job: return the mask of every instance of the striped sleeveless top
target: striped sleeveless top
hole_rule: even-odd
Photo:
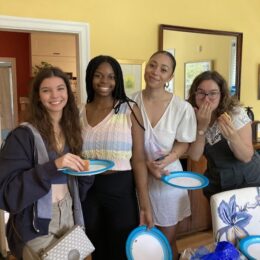
[[[85,158],[92,159],[104,159],[113,161],[116,165],[111,169],[114,170],[123,171],[132,169],[130,162],[132,155],[132,137],[131,128],[132,124],[130,116],[131,115],[131,111],[127,103],[120,104],[120,108],[117,114],[115,114],[114,109],[99,123],[93,127],[89,125],[86,117],[86,113],[85,108],[82,113],[83,129],[83,150],[82,154]],[[130,106],[133,107],[134,103],[130,102]]]

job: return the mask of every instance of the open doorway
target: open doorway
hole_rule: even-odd
[[[75,34],[77,39],[77,80],[78,84],[77,87],[78,99],[80,103],[85,103],[86,99],[85,85],[84,81],[85,77],[85,71],[89,58],[90,47],[89,32],[89,27],[87,23],[71,22],[54,20],[40,19],[26,18],[6,16],[0,16],[0,30],[10,31],[25,32],[45,32],[60,33]]]

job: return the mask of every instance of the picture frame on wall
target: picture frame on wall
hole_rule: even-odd
[[[199,61],[187,62],[183,65],[185,66],[184,72],[185,70],[184,81],[184,98],[187,99],[188,99],[189,94],[189,90],[192,84],[192,83],[196,76],[205,71],[212,70],[213,68],[213,61],[211,60],[206,60],[204,61]]]
[[[118,63],[119,62],[122,69],[126,94],[127,96],[131,98],[131,97],[134,93],[143,89],[145,84],[144,81],[144,77],[145,61],[141,60],[127,60],[117,59]]]

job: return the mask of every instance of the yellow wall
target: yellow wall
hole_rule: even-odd
[[[185,79],[184,75],[186,74],[185,68],[185,64],[189,62],[208,61],[212,62],[212,69],[216,70],[222,74],[228,81],[229,79],[230,66],[231,50],[231,42],[234,37],[218,36],[214,35],[187,33],[188,32],[171,31],[169,30],[164,32],[164,43],[163,45],[164,49],[169,50],[173,49],[177,62],[177,64],[174,75],[174,93],[180,97],[184,98],[184,83]],[[186,99],[188,95],[187,94],[185,97]]]
[[[42,1],[28,0],[13,0],[6,1],[0,0],[0,15],[20,16],[25,17],[53,19],[86,22],[90,24],[91,50],[91,57],[100,54],[109,54],[121,59],[140,59],[147,60],[150,55],[158,48],[158,24],[169,24],[183,26],[222,30],[243,32],[243,45],[242,64],[241,87],[241,100],[246,106],[251,105],[256,116],[260,121],[260,107],[257,98],[258,64],[260,64],[260,53],[259,49],[260,39],[260,17],[259,13],[260,7],[260,1],[256,0],[196,0],[198,1],[184,0],[180,1],[176,0],[152,1],[154,0],[95,0],[46,0]]]

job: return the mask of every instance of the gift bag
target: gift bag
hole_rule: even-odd
[[[45,250],[44,251],[41,255],[41,259],[44,260],[78,260],[78,259],[82,260],[84,259],[93,252],[95,248],[91,242],[86,235],[84,231],[80,226],[76,225],[72,228],[66,233],[58,240],[52,245]]]

